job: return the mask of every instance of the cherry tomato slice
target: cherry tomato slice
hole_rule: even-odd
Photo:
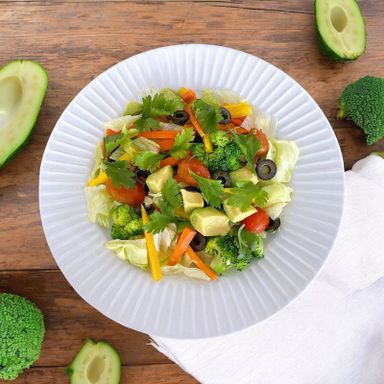
[[[262,131],[257,129],[253,129],[252,131],[251,129],[251,134],[255,135],[258,139],[261,145],[261,147],[257,153],[256,152],[256,157],[260,157],[266,155],[269,149],[269,144],[268,140],[266,136]]]
[[[257,234],[262,232],[268,227],[270,220],[268,215],[263,209],[259,208],[257,208],[257,212],[253,214],[240,222],[244,224],[244,228],[249,231]]]
[[[175,179],[180,182],[183,182],[188,185],[194,186],[198,186],[197,182],[189,173],[189,169],[191,170],[200,176],[206,178],[210,178],[210,173],[207,167],[203,163],[198,160],[193,158],[194,159],[185,159],[181,161],[178,165],[178,170]]]
[[[136,186],[132,188],[126,188],[122,186],[118,188],[113,184],[111,179],[109,177],[106,183],[106,190],[114,200],[119,202],[123,204],[128,204],[133,206],[137,206],[143,203],[145,195],[144,188],[142,184],[136,182]]]

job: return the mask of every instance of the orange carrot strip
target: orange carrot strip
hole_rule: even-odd
[[[168,157],[160,161],[160,168],[162,168],[168,165],[170,165],[172,167],[177,165],[178,161],[172,157]]]
[[[143,137],[150,139],[174,139],[179,132],[180,131],[164,131],[160,130],[158,131],[149,131],[141,132],[137,135]]]
[[[186,227],[182,232],[177,244],[174,250],[168,263],[168,265],[172,266],[177,264],[181,258],[182,256],[186,251],[188,247],[196,233],[197,232],[188,227]]]
[[[196,95],[194,91],[190,89],[181,94],[182,99],[187,103],[190,103],[196,100]]]
[[[244,134],[249,134],[249,131],[244,128],[240,127],[236,127],[234,128],[235,132],[239,135]]]
[[[153,139],[153,141],[154,141],[160,146],[163,151],[169,151],[174,146],[175,140],[173,139]]]
[[[120,133],[120,132],[112,130],[113,129],[107,128],[105,132],[106,134],[106,136],[110,136],[115,135]]]
[[[218,277],[216,273],[200,259],[200,258],[193,250],[190,246],[188,246],[187,251],[188,254],[190,258],[194,261],[198,268],[202,270],[209,278],[213,280],[217,280]]]
[[[241,125],[245,119],[246,117],[247,116],[242,116],[244,117],[232,118],[231,121],[235,126],[241,126]]]
[[[195,117],[189,104],[186,107],[186,111],[188,114],[193,127],[196,132],[202,137],[206,136],[200,125]]]

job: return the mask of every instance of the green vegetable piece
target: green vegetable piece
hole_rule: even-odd
[[[35,62],[26,60],[17,60],[10,63],[0,69],[0,168],[20,151],[27,142],[32,133],[32,131],[37,119],[44,99],[46,94],[48,83],[48,77],[44,68],[39,64]]]
[[[198,192],[191,192],[184,189],[182,189],[181,192],[183,203],[184,211],[188,214],[189,214],[195,209],[204,207],[204,200],[202,195]]]
[[[160,192],[167,180],[173,177],[174,172],[172,167],[168,165],[164,167],[149,175],[146,180],[146,183],[150,191],[151,192],[155,194]]]
[[[230,173],[230,177],[233,185],[236,186],[240,186],[246,182],[250,182],[256,185],[258,183],[258,179],[256,174],[247,166],[244,167]]]
[[[169,88],[162,88],[159,93],[165,96],[167,99],[172,100],[176,103],[175,106],[177,109],[175,110],[184,110],[185,108],[185,104],[182,98],[178,93],[173,90]]]
[[[384,137],[384,78],[366,76],[347,86],[342,93],[338,101],[339,112],[338,113],[338,118],[351,120],[364,131],[366,140],[368,145],[373,144]]]
[[[240,187],[236,187],[231,189],[228,196],[227,204],[231,206],[237,207],[244,212],[248,210],[251,205],[261,207],[265,206],[268,199],[268,193],[258,186],[250,182],[248,182]]]
[[[221,130],[218,130],[210,134],[211,143],[218,147],[223,147],[232,142],[233,140],[231,136],[226,132]]]
[[[70,365],[67,369],[67,373],[70,375],[72,384],[89,384],[98,383],[119,384],[120,382],[121,370],[121,361],[118,353],[109,343],[102,341],[97,343],[90,339],[87,339],[78,353]]]
[[[127,105],[123,114],[124,115],[137,115],[141,114],[143,110],[143,104],[135,101],[130,101]]]
[[[261,147],[260,142],[256,136],[252,135],[238,135],[233,130],[232,134],[235,142],[238,147],[243,154],[251,170],[254,170],[255,160],[256,154]]]
[[[334,61],[348,61],[357,59],[364,53],[366,45],[366,36],[365,21],[358,3],[356,0],[315,0],[315,7],[316,26],[320,47],[324,54]]]
[[[225,196],[224,189],[222,183],[218,180],[214,180],[205,178],[198,175],[194,171],[189,170],[190,175],[195,178],[198,183],[199,187],[202,192],[205,199],[208,203],[214,207],[220,207]]]
[[[187,153],[191,146],[192,142],[194,138],[194,133],[193,128],[185,128],[177,134],[175,140],[175,142],[171,150],[170,149],[170,154],[173,158],[177,159],[181,159],[186,157]]]
[[[172,209],[180,208],[182,205],[182,197],[180,191],[180,190],[175,179],[171,178],[170,178],[165,181],[165,182],[161,190],[162,195],[164,202],[168,204]]]
[[[216,147],[212,153],[207,153],[204,148],[204,144],[200,143],[191,145],[191,149],[192,153],[197,159],[205,164],[211,172],[220,170],[228,172],[234,171],[242,167],[242,153],[238,147],[234,142],[230,142],[230,143],[222,147]]]
[[[18,295],[6,293],[0,293],[0,380],[15,380],[23,370],[29,367],[39,358],[42,343],[45,331],[43,316],[37,306],[28,300]]]
[[[133,188],[136,184],[134,177],[135,174],[130,170],[131,166],[129,162],[125,160],[120,160],[112,163],[104,161],[104,165],[106,174],[111,178],[113,184],[118,188],[122,187],[129,188]]]
[[[111,235],[112,239],[126,240],[130,239],[135,238],[143,235],[143,227],[141,218],[134,210],[131,206],[127,205],[120,205],[112,210],[112,222]]]
[[[193,227],[204,236],[222,236],[227,235],[230,229],[229,222],[229,218],[222,212],[212,207],[203,208],[195,209],[190,216],[190,220]]]
[[[140,168],[142,170],[147,170],[151,172],[155,171],[159,166],[160,165],[160,161],[164,158],[165,154],[157,154],[154,152],[150,151],[146,151],[137,154],[134,159],[134,164]]]
[[[246,255],[240,253],[236,240],[232,235],[214,237],[209,240],[204,251],[208,254],[213,257],[210,266],[216,273],[221,274],[225,271],[231,268],[235,268],[239,271],[244,270],[251,262],[253,258],[252,254],[250,253]]]
[[[195,116],[201,127],[205,133],[211,133],[217,130],[218,125],[222,118],[221,113],[219,107],[211,104],[209,104],[200,99],[196,99],[193,104],[193,108]]]

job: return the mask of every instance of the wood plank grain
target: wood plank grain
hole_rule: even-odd
[[[90,2],[65,3],[59,2],[17,3],[0,3],[0,20],[2,31],[0,35],[0,65],[16,57],[29,58],[41,61],[49,71],[50,83],[46,100],[34,134],[30,143],[23,152],[0,172],[0,269],[23,269],[56,268],[45,241],[38,214],[38,172],[43,151],[49,135],[62,111],[79,90],[102,71],[119,61],[134,54],[159,46],[186,42],[211,43],[229,46],[254,54],[267,60],[284,70],[303,85],[315,99],[330,119],[340,143],[347,170],[357,160],[363,157],[373,150],[384,150],[384,141],[370,148],[364,142],[362,133],[349,122],[340,122],[335,119],[337,98],[346,84],[366,74],[383,76],[384,51],[380,49],[384,28],[382,21],[384,14],[383,1],[367,1],[362,4],[367,15],[368,41],[367,53],[356,62],[348,64],[333,63],[321,55],[318,49],[312,14],[300,13],[266,12],[267,9],[296,10],[313,2],[272,1],[197,2],[158,2],[154,3],[130,2]],[[256,6],[264,9],[247,9]]]
[[[69,364],[81,346],[85,337],[90,337],[96,340],[105,340],[109,342],[119,351],[123,365],[162,364],[169,363],[168,359],[149,345],[149,336],[124,327],[110,320],[94,309],[78,296],[59,271],[36,271],[34,272],[0,272],[0,292],[7,292],[19,294],[33,301],[42,311],[45,317],[46,333],[41,356],[36,365],[41,367],[64,366]]]
[[[130,383],[135,384],[194,384],[199,383],[195,380],[176,365],[165,364],[161,365],[156,365],[126,366],[122,366],[121,383],[124,384]],[[24,372],[20,377],[11,383],[17,384],[29,384],[33,383],[46,384],[69,384],[69,378],[65,373],[63,367],[47,367],[45,368],[33,368]]]

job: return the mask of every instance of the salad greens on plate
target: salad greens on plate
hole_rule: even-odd
[[[141,101],[132,101],[127,104],[123,116],[105,123],[105,136],[96,149],[93,168],[85,191],[89,220],[110,230],[112,240],[105,247],[114,251],[118,257],[141,269],[150,270],[153,278],[158,281],[165,275],[182,273],[192,278],[215,280],[224,272],[231,269],[242,271],[253,261],[263,257],[263,245],[267,232],[275,232],[280,226],[280,213],[291,200],[292,189],[288,186],[299,155],[298,147],[293,141],[277,140],[275,134],[277,123],[275,119],[249,103],[230,90],[204,90],[198,97],[193,90],[182,88],[177,91],[167,88],[143,97]]]

